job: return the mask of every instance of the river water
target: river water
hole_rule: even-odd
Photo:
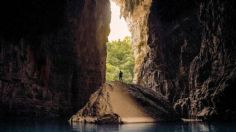
[[[0,122],[0,132],[236,132],[236,123],[207,123],[199,122],[177,123],[145,123],[134,124],[112,125],[104,125],[84,124],[81,123],[70,125],[66,122],[54,122],[56,121],[49,122],[51,121],[45,122],[26,122],[22,121],[20,122]]]

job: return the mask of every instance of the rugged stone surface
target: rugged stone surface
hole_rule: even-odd
[[[159,92],[167,98],[172,102],[182,96],[186,93],[179,93],[183,90],[188,90],[188,85],[186,84],[188,76],[189,68],[192,59],[196,56],[199,51],[200,45],[200,37],[201,29],[200,24],[198,20],[198,9],[196,5],[190,1],[187,2],[183,0],[182,1],[153,1],[149,18],[148,22],[149,31],[148,46],[151,48],[147,55],[141,69],[140,77],[142,81],[139,83],[146,87],[154,90]],[[173,4],[168,4],[170,2]]]
[[[236,19],[236,5],[235,1],[231,0],[227,1],[215,0],[209,0],[201,3],[200,8],[200,19],[203,26],[202,39],[200,52],[198,54],[193,60],[190,65],[189,82],[189,87],[190,91],[188,99],[190,99],[189,105],[191,106],[190,115],[194,115],[201,118],[205,119],[222,120],[236,120],[236,104],[234,100],[236,99],[235,95],[236,77],[236,44],[235,46],[236,38],[236,30],[235,25]]]
[[[169,1],[161,0],[148,1],[151,5],[150,9],[146,11],[147,22],[142,23],[142,17],[132,25],[141,25],[147,29],[146,32],[141,32],[148,37],[146,38],[139,37],[144,44],[136,47],[137,42],[134,35],[134,50],[140,51],[135,55],[137,60],[143,60],[137,65],[135,82],[147,88],[152,89],[166,97],[173,104],[176,111],[182,114],[182,117],[189,118],[201,118],[209,120],[212,119],[235,119],[236,106],[234,102],[235,72],[236,65],[235,60],[235,53],[236,49],[235,42],[235,2],[232,0],[227,1],[217,0],[200,1],[188,0],[171,0]],[[142,10],[145,0],[124,1],[120,0],[119,2],[123,2],[123,15],[127,17],[127,20],[136,18],[135,11]],[[137,30],[131,30],[133,34],[138,34]],[[139,50],[140,46],[143,50]],[[134,6],[129,6],[131,4]]]
[[[91,94],[100,87],[105,80],[105,63],[106,49],[105,45],[109,31],[110,13],[109,0],[65,0],[51,1],[35,0],[31,1],[27,0],[15,0],[11,1],[2,1],[0,7],[0,15],[1,19],[0,24],[0,118],[17,118],[24,117],[35,118],[67,117],[83,106]]]
[[[130,85],[119,82],[112,82],[108,84],[105,84],[97,91],[93,94],[91,96],[88,103],[76,114],[69,119],[73,122],[80,122],[103,123],[125,123],[142,122],[169,121],[177,120],[178,118],[173,109],[171,105],[164,97],[157,93],[149,89],[146,89],[137,85]]]

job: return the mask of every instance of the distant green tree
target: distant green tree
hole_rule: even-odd
[[[112,41],[107,43],[107,51],[106,70],[106,79],[107,81],[111,81],[118,80],[118,76],[120,69],[123,73],[123,81],[129,83],[131,83],[133,79],[134,73],[133,74],[134,63],[134,59],[132,50],[131,41],[130,37],[126,37],[122,40]]]

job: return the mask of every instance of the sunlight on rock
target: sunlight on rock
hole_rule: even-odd
[[[99,90],[92,94],[87,104],[80,110],[76,114],[71,117],[70,121],[71,123],[76,122],[85,122],[103,124],[110,123],[114,124],[125,123],[135,123],[163,121],[171,121],[178,120],[178,116],[173,110],[170,103],[162,96],[157,93],[153,93],[153,91],[149,89],[144,89],[143,87],[136,85],[130,85],[120,82],[116,81],[116,82],[105,83]]]

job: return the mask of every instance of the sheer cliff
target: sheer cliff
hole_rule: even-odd
[[[227,1],[215,0],[216,1],[211,0],[205,1],[200,4],[200,20],[203,27],[200,52],[198,54],[193,60],[190,65],[189,76],[189,97],[185,99],[182,104],[191,106],[190,108],[189,115],[195,115],[200,118],[218,120],[236,120],[236,106],[234,92],[235,94],[236,70],[236,57],[235,53],[236,49],[235,41],[236,43],[235,34],[236,36],[235,20],[236,16],[235,11],[236,6],[235,1],[231,0]],[[191,100],[187,103],[185,100]]]
[[[181,113],[182,117],[189,118],[214,119],[227,119],[225,120],[235,119],[235,110],[236,106],[234,102],[235,98],[233,95],[235,83],[235,39],[235,2],[232,0],[227,1],[215,0],[202,1],[186,0],[172,0],[168,1],[160,0],[155,0],[151,1],[145,0],[137,0],[127,1],[117,0],[123,8],[122,11],[127,20],[132,22],[130,26],[133,37],[133,45],[135,56],[136,65],[135,74],[136,76],[134,82],[140,84],[145,87],[152,89],[166,97],[173,105],[177,112]],[[146,14],[145,21],[142,20],[142,14]],[[138,12],[145,7],[147,8],[142,13]],[[146,31],[139,32],[143,27]],[[144,37],[136,37],[139,35]],[[141,18],[137,20],[134,18]]]
[[[35,118],[68,117],[73,113],[83,106],[91,94],[103,84],[105,80],[105,67],[106,49],[105,44],[109,33],[110,11],[110,5],[108,0],[65,0],[51,1],[35,0],[31,1],[27,0],[1,1],[0,10],[1,19],[0,24],[0,118],[15,118],[26,117]]]

